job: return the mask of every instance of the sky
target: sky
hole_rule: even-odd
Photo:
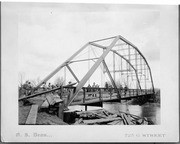
[[[160,44],[158,43],[159,35],[160,13],[158,6],[148,5],[138,5],[92,4],[66,4],[48,3],[44,4],[40,3],[19,3],[14,5],[16,5],[18,16],[18,72],[22,75],[24,80],[30,79],[31,80],[39,78],[40,79],[44,78],[80,48],[88,42],[91,41],[114,36],[120,35],[127,39],[138,47],[147,60],[151,68],[155,87],[160,87],[160,77],[159,79],[160,71]]]

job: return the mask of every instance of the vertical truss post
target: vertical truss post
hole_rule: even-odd
[[[88,47],[88,59],[90,59],[90,51],[90,47]],[[88,72],[90,68],[90,60],[88,62]],[[88,84],[90,84],[90,78],[88,81]]]
[[[136,71],[138,71],[137,68],[137,53],[135,49],[134,53],[135,51],[135,67]],[[138,89],[138,85],[136,80],[136,89]],[[137,77],[137,79],[138,79],[138,78]]]
[[[147,88],[146,85],[146,68],[145,67],[146,65],[144,63],[144,77],[145,81],[144,79],[145,85],[145,93]]]
[[[66,67],[64,67],[64,85],[66,85]]]
[[[128,80],[128,63],[126,63],[126,67],[127,69],[126,69],[127,81],[127,86],[129,86]]]
[[[113,77],[115,82],[116,82],[115,79],[115,53],[113,51]]]
[[[122,70],[122,58],[120,59],[121,61],[121,69],[119,70]],[[120,72],[121,74],[121,81],[122,79],[122,72]]]
[[[128,51],[129,61],[131,64],[131,58],[130,55],[131,57],[130,50],[130,45],[128,45]],[[130,64],[129,66],[129,71],[130,69]]]
[[[117,92],[117,95],[120,101],[121,101],[121,96],[116,85],[114,81],[108,68],[104,60],[102,62],[105,68],[110,79],[112,84],[113,84],[114,87]]]
[[[131,56],[130,51],[130,45],[128,45],[128,53],[129,59],[128,57],[130,64],[131,62],[131,60],[130,57],[131,59],[130,54]],[[129,87],[129,74],[127,70],[127,83]],[[130,73],[130,65],[128,65],[128,69]]]
[[[140,69],[142,75],[142,57],[140,55],[140,65],[141,69],[140,67],[141,71]]]
[[[82,79],[78,84],[76,88],[76,92],[74,94],[68,102],[66,106],[69,106],[77,95],[78,95],[79,92],[87,81],[98,67],[110,51],[112,48],[116,43],[119,39],[119,36],[117,36],[113,41],[106,49],[106,51],[104,51],[104,52],[95,63],[91,68]]]

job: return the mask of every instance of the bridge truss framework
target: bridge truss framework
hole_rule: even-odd
[[[152,75],[150,67],[146,59],[136,46],[121,36],[119,35],[117,36],[98,40],[90,42],[86,44],[75,53],[68,59],[59,66],[40,82],[37,87],[39,87],[45,82],[46,82],[58,72],[63,68],[66,67],[72,75],[77,82],[77,85],[75,91],[68,101],[66,105],[69,106],[77,96],[80,91],[96,70],[99,66],[103,65],[103,73],[107,73],[108,76],[114,88],[117,92],[119,99],[121,99],[121,96],[119,92],[118,94],[118,87],[116,81],[115,82],[116,77],[116,73],[125,74],[127,78],[127,84],[130,79],[127,77],[129,76],[136,81],[136,89],[148,89],[152,89],[152,90],[154,94],[154,87]],[[83,77],[80,81],[78,77],[77,77],[76,73],[71,69],[71,64],[74,63],[78,62],[82,62],[84,61],[94,61],[94,64],[92,66]],[[98,57],[89,58],[78,60],[75,59],[81,52],[89,47],[90,46],[99,49],[103,50],[102,51],[101,55]],[[112,53],[113,57],[113,66],[112,70],[110,70],[107,64],[106,58],[108,54],[109,54]],[[121,63],[119,65],[120,69],[116,69],[116,62],[115,57],[117,57],[121,59]],[[147,83],[149,83],[149,87],[147,87]],[[124,64],[123,62],[125,62],[125,66]]]

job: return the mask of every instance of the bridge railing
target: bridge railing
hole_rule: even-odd
[[[118,98],[117,92],[115,88],[105,88],[87,87],[83,87],[76,98],[75,98],[73,102],[77,102],[86,103],[86,102],[96,100],[101,101],[110,99],[114,98]],[[118,91],[121,96],[121,98],[128,97],[134,97],[143,95],[152,94],[152,89],[126,89],[128,90],[122,89],[118,89]],[[67,98],[68,100],[75,91],[76,87],[63,87],[63,90],[71,93],[72,94],[68,94]],[[66,93],[65,95],[67,95]]]
[[[100,87],[102,88],[96,87],[83,87],[81,91],[79,92],[77,97],[75,98],[73,102],[80,102],[84,103],[89,101],[92,100],[98,99],[98,101],[101,101],[114,98],[118,98],[118,96],[117,92],[115,88],[106,88]],[[76,90],[76,87],[72,86],[62,86],[64,87],[60,87],[49,90],[44,91],[37,93],[36,93],[32,95],[20,98],[18,99],[21,100],[38,96],[39,95],[44,95],[42,94],[48,95],[49,93],[58,94],[62,100],[64,100],[66,104],[71,97],[72,97]],[[119,87],[118,91],[121,97],[121,98],[126,97],[134,97],[140,95],[152,94],[153,92],[153,90],[151,89],[128,89],[126,90],[121,88],[121,90]]]

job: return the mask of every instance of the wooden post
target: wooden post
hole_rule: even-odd
[[[85,111],[87,111],[87,105],[85,105]]]
[[[64,120],[64,108],[65,104],[64,106],[64,101],[60,103],[59,104],[58,117],[63,120]]]
[[[86,91],[85,93],[85,88],[83,88],[83,103],[85,103],[85,100],[86,96],[85,98]]]
[[[101,90],[99,87],[99,100],[102,101]]]

